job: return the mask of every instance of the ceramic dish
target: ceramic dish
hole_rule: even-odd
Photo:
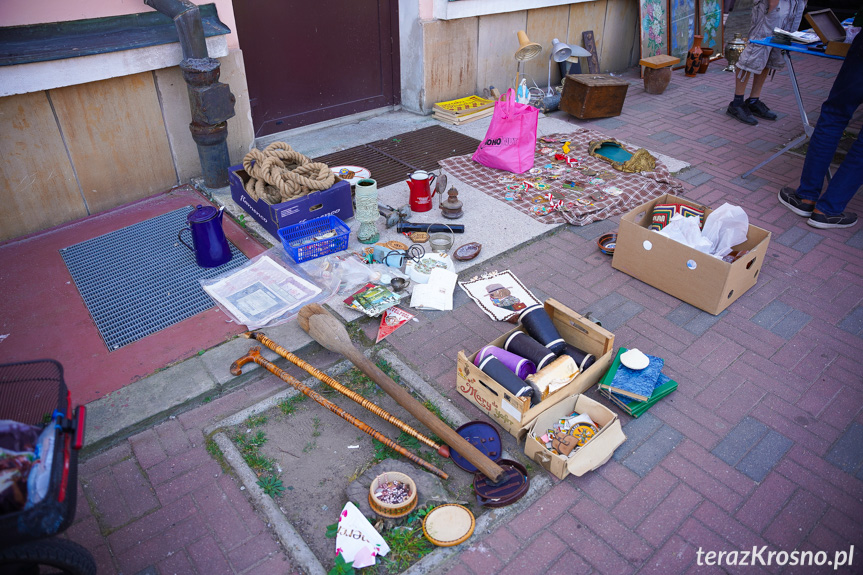
[[[355,186],[360,179],[366,178],[370,178],[371,175],[368,169],[357,166],[336,166],[329,169],[344,180],[348,181],[351,186]],[[353,177],[349,178],[342,175],[343,172],[347,176],[346,172],[352,172],[354,173]]]
[[[609,255],[613,255],[615,249],[617,238],[617,233],[609,233],[603,235],[596,241],[600,251],[604,254]]]
[[[644,353],[637,349],[632,349],[620,355],[620,362],[626,367],[633,370],[641,370],[649,366],[650,360]]]
[[[481,244],[472,241],[471,243],[465,244],[456,249],[453,258],[459,261],[468,261],[474,259],[480,252],[482,248]]]

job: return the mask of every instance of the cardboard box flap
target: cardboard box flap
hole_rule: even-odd
[[[613,424],[605,426],[590,442],[578,450],[578,457],[571,457],[567,462],[567,467],[570,473],[576,476],[580,476],[599,467],[608,461],[617,447],[623,443],[626,439],[616,415]]]

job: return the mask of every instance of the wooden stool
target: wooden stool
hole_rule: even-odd
[[[640,60],[639,65],[646,67],[643,78],[645,91],[650,94],[662,94],[670,82],[671,78],[671,67],[680,62],[680,58],[668,55],[658,55],[646,58]]]

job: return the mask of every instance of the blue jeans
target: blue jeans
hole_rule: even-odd
[[[821,192],[828,169],[843,133],[856,110],[863,102],[863,32],[854,39],[826,101],[821,108],[821,113],[809,142],[797,195],[803,199],[817,201],[815,208],[828,216],[840,215],[863,183],[863,138],[857,138],[823,194]]]

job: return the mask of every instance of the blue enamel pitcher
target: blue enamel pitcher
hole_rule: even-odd
[[[197,264],[202,267],[209,268],[218,267],[230,261],[232,256],[222,225],[224,211],[224,207],[217,209],[215,207],[199,205],[186,216],[189,227],[181,229],[177,238],[190,250],[194,252]],[[190,231],[192,235],[192,247],[182,239],[183,231]]]

